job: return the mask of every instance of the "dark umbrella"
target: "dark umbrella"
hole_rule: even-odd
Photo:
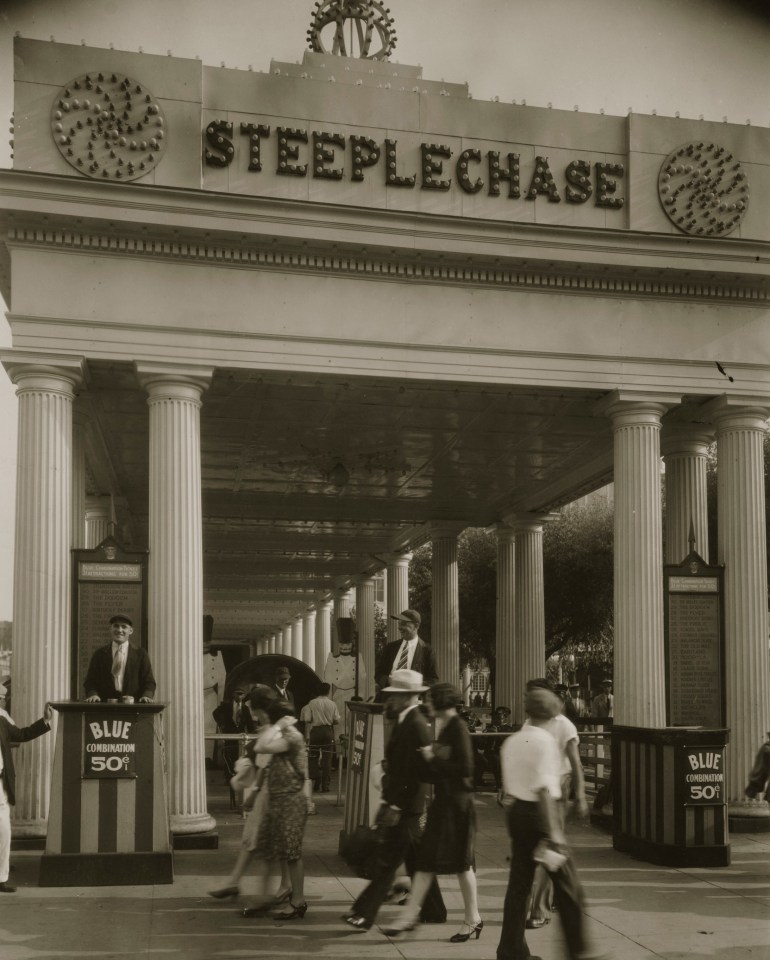
[[[276,672],[279,667],[288,667],[291,677],[287,689],[293,694],[297,715],[308,701],[319,695],[321,686],[323,681],[308,665],[297,659],[284,654],[264,654],[239,663],[227,674],[225,683],[224,700],[232,700],[235,690],[239,688],[248,689],[258,682],[272,687]]]

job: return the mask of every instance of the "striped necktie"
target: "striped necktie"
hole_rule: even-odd
[[[407,668],[408,664],[408,641],[403,641],[401,650],[396,668],[398,670],[402,670]]]
[[[118,647],[115,652],[113,658],[112,669],[111,671],[113,676],[116,689],[120,689],[119,683],[122,660],[122,647]]]

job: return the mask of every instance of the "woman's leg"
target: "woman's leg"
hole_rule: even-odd
[[[291,902],[294,906],[299,906],[305,902],[304,889],[304,864],[302,858],[291,861],[282,861],[282,866],[285,862],[290,880],[290,886],[292,891]]]
[[[279,899],[288,892],[293,893],[291,877],[288,862],[283,859],[280,863],[281,882],[278,890],[276,893],[276,899]]]
[[[465,912],[464,919],[466,924],[472,927],[476,927],[481,920],[478,907],[476,875],[474,870],[470,869],[462,873],[457,874],[458,881],[463,899]]]

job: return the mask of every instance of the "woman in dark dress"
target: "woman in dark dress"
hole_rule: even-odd
[[[474,766],[473,750],[467,726],[457,711],[463,699],[451,684],[440,683],[433,686],[427,694],[436,716],[443,725],[436,744],[422,749],[427,768],[426,781],[434,783],[434,799],[428,810],[426,827],[417,852],[416,868],[409,901],[393,925],[384,932],[389,936],[395,936],[416,926],[422,904],[435,875],[457,874],[466,913],[462,927],[449,941],[455,943],[465,942],[473,936],[478,940],[483,926],[478,909],[474,850],[476,819],[473,800]]]

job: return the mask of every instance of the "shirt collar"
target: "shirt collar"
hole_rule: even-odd
[[[419,702],[408,705],[404,710],[399,713],[397,722],[400,724],[411,710],[415,709],[419,706]]]

